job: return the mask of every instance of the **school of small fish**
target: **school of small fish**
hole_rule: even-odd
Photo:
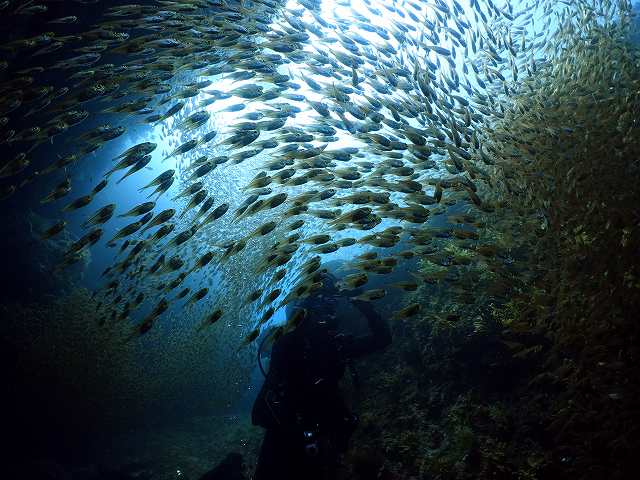
[[[79,262],[84,251],[101,242],[114,249],[114,261],[103,273],[104,287],[95,292],[105,324],[128,319],[147,302],[148,313],[131,325],[131,339],[149,332],[174,303],[187,310],[208,302],[197,329],[207,331],[223,317],[238,318],[230,294],[254,312],[243,343],[253,342],[278,309],[319,289],[323,260],[351,248],[351,266],[357,271],[342,278],[338,287],[357,299],[372,302],[386,297],[387,288],[366,288],[370,277],[392,273],[402,262],[420,258],[446,268],[452,255],[434,248],[433,239],[442,239],[491,258],[496,252],[483,238],[481,216],[494,212],[495,172],[521,158],[520,149],[533,155],[536,147],[494,128],[507,117],[527,114],[532,129],[544,129],[516,98],[553,83],[554,73],[568,67],[555,61],[577,35],[612,35],[607,27],[630,15],[632,5],[626,0],[529,0],[518,2],[487,0],[336,0],[328,20],[321,0],[157,1],[104,7],[93,0],[66,1],[65,16],[49,18],[52,1],[0,2],[0,10],[8,19],[29,17],[31,27],[41,32],[0,45],[0,143],[6,151],[0,167],[0,199],[11,197],[31,183],[42,189],[41,203],[60,205],[60,219],[41,234],[44,241],[67,229],[68,216],[83,212],[85,231],[60,260],[60,268]],[[149,128],[149,137],[119,153],[91,192],[75,191],[70,171],[91,167],[102,146],[126,134],[132,120]],[[216,269],[234,258],[252,262],[254,284],[243,279],[218,299],[224,281]],[[139,202],[132,208],[119,208],[117,195],[105,196],[105,188],[138,184]],[[413,292],[422,283],[437,280],[436,276],[416,276],[387,286]],[[74,147],[71,153],[36,163],[62,141]],[[100,22],[69,35],[67,28],[80,25],[91,7]],[[422,306],[415,302],[396,312],[397,319],[419,314]],[[211,277],[198,288],[185,286],[186,278],[196,275]],[[130,222],[112,232],[107,225],[114,218],[126,218]],[[601,69],[615,69],[615,61],[603,50]],[[433,227],[430,220],[449,212],[447,226]],[[584,97],[601,87],[595,82],[574,93]],[[159,173],[149,181],[134,183],[153,167]],[[92,118],[106,114],[113,121],[97,125]],[[285,328],[295,327],[302,319],[295,314]],[[171,137],[164,152],[158,148],[164,137]],[[167,209],[157,206],[168,197],[172,203]],[[538,108],[562,108],[541,103]]]

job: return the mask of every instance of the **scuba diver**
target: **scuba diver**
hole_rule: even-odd
[[[344,297],[336,286],[336,278],[325,271],[322,281],[324,285],[311,296],[298,303],[294,308],[306,308],[307,316],[295,330],[278,338],[273,345],[268,374],[252,408],[252,423],[266,429],[259,457],[254,480],[327,480],[336,478],[341,455],[346,451],[349,439],[357,424],[357,417],[348,409],[340,390],[339,383],[352,360],[382,349],[391,343],[390,328],[369,303],[352,299],[351,303],[367,320],[369,333],[360,337],[338,333],[338,327],[356,319],[353,314],[340,316],[338,309],[339,300]]]

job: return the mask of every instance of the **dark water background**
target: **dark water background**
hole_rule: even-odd
[[[170,401],[146,399],[144,410],[127,415],[126,406],[114,406],[118,413],[117,418],[105,417],[99,406],[85,402],[81,392],[59,386],[60,378],[43,374],[35,385],[15,364],[23,351],[21,344],[30,341],[28,334],[16,341],[16,333],[3,328],[0,349],[0,364],[4,367],[2,375],[8,388],[3,409],[9,446],[7,451],[17,478],[28,478],[36,470],[45,478],[69,478],[70,472],[76,472],[74,478],[94,478],[99,469],[118,469],[132,475],[139,472],[152,478],[177,478],[187,471],[187,478],[193,478],[215,464],[230,449],[242,451],[250,462],[257,451],[262,431],[249,425],[248,416],[252,403],[263,380],[257,365],[250,370],[248,379],[233,386],[225,385],[225,395],[218,396],[218,386],[200,377]],[[42,244],[36,237],[37,226],[57,217],[59,204],[39,205],[34,214],[31,206],[39,204],[43,191],[49,191],[60,179],[52,175],[44,189],[41,183],[34,183],[0,204],[0,249],[3,264],[0,280],[0,297],[5,313],[19,305],[48,302],[62,297],[74,286],[81,285],[90,290],[101,285],[100,274],[112,261],[112,251],[102,243],[91,250],[91,261],[86,270],[76,266],[62,276],[51,275],[60,250]],[[74,191],[88,191],[98,182],[114,156],[129,146],[147,139],[148,127],[114,120],[113,116],[92,114],[82,127],[82,132],[110,122],[127,125],[127,133],[89,157],[73,172]],[[65,135],[39,150],[33,164],[44,165],[73,150]],[[2,40],[22,37],[31,30],[30,19],[26,17],[0,27]],[[60,33],[73,34],[100,20],[99,9],[87,4],[80,24],[64,26]],[[118,187],[118,200],[134,204],[138,182],[126,182]],[[384,283],[403,280],[416,264],[407,261],[402,267],[384,279]],[[50,3],[46,17],[55,18],[69,14],[66,2]],[[52,71],[45,74],[45,83],[64,84],[64,73]],[[121,64],[126,58],[112,54],[103,56],[101,63]],[[391,310],[401,295],[387,297],[381,308]],[[640,17],[636,17],[632,40],[640,43]],[[345,302],[337,314],[352,318],[355,314]],[[71,231],[79,232],[82,216],[74,216],[70,226]],[[363,329],[363,319],[355,319],[350,326],[357,332]],[[66,58],[66,51],[58,51],[47,61]],[[165,196],[156,207],[158,211],[168,206],[170,201]],[[256,349],[254,345],[247,354],[255,365]],[[430,223],[435,226],[444,226],[444,215]],[[127,2],[100,2],[100,8]],[[368,288],[378,288],[384,284],[371,281]],[[399,244],[392,251],[402,251],[407,245]],[[219,370],[226,366],[212,365],[208,368]],[[141,348],[153,349],[154,345],[148,343]],[[15,152],[2,152],[7,159]],[[32,120],[26,118],[23,126],[28,126]],[[130,219],[124,219],[117,226],[123,226]]]

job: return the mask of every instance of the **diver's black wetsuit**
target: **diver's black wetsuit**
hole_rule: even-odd
[[[357,358],[383,348],[391,342],[390,331],[385,321],[365,302],[352,302],[367,317],[370,333],[364,336],[340,335],[331,329],[337,325],[331,319],[323,320],[330,302],[325,302],[322,297],[307,305],[309,316],[298,329],[281,337],[273,346],[269,371],[265,382],[253,406],[252,422],[267,429],[257,465],[255,480],[323,480],[334,479],[339,457],[346,449],[349,438],[356,426],[356,418],[346,406],[340,391],[339,384],[349,360]]]

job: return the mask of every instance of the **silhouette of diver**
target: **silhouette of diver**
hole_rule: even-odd
[[[363,336],[339,334],[337,330],[340,323],[349,318],[340,318],[337,308],[339,299],[343,297],[337,288],[335,276],[325,272],[323,276],[323,286],[311,296],[298,303],[297,308],[307,308],[308,316],[295,330],[280,337],[273,346],[269,370],[264,384],[255,401],[252,412],[252,423],[266,428],[254,480],[322,480],[335,479],[340,457],[346,451],[349,439],[357,424],[357,417],[348,409],[338,386],[350,361],[384,348],[392,342],[388,325],[375,311],[369,303],[352,299],[351,303],[366,317],[370,332]]]

